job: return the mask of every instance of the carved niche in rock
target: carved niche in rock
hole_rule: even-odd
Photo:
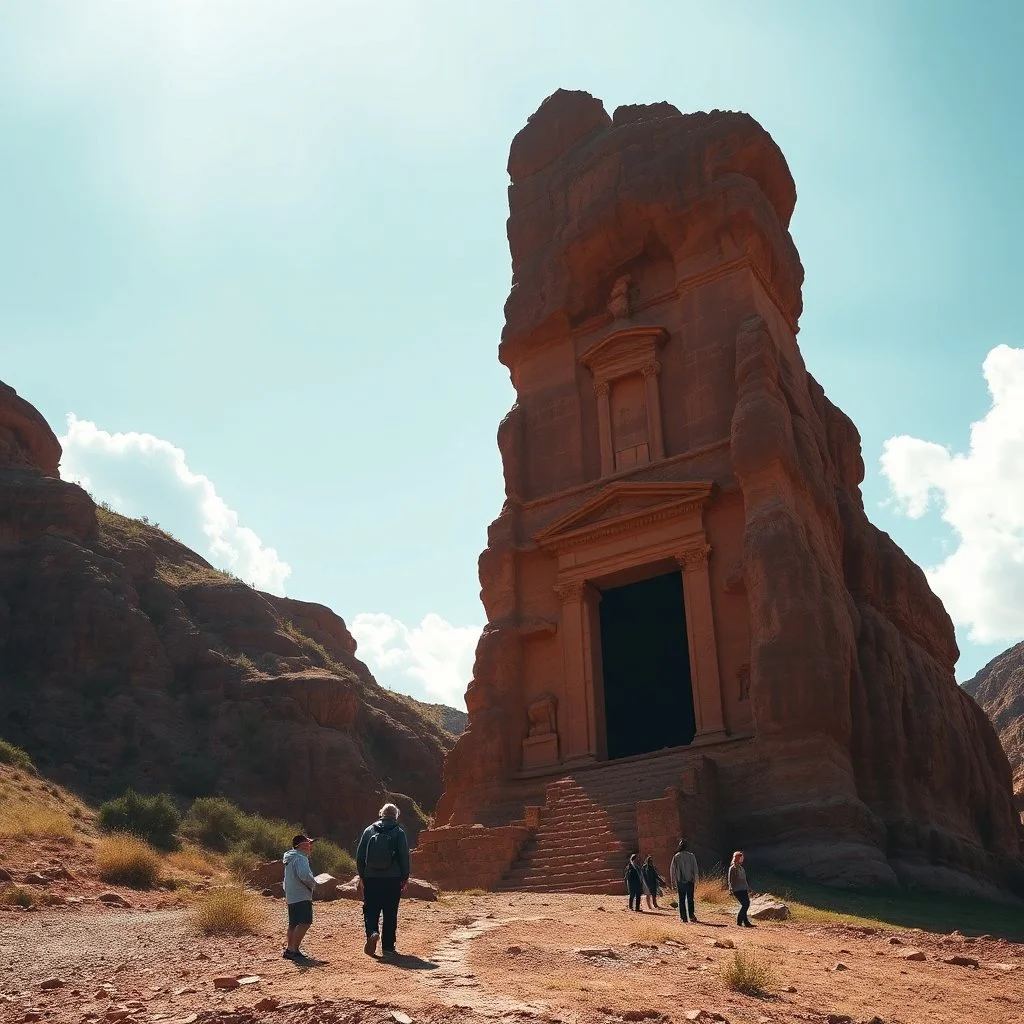
[[[552,694],[546,694],[529,704],[527,709],[528,721],[528,735],[523,741],[523,769],[528,769],[552,765],[559,763],[559,748],[557,722],[557,700]]]

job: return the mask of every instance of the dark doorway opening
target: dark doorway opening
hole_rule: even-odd
[[[691,743],[696,730],[681,574],[673,572],[601,592],[600,621],[607,749],[609,760]]]

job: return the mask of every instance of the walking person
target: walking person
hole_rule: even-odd
[[[378,942],[382,940],[382,951],[385,956],[396,954],[397,921],[400,899],[407,886],[410,872],[410,863],[408,839],[404,829],[398,824],[399,810],[394,803],[386,803],[379,811],[379,819],[364,830],[359,842],[356,855],[357,869],[363,894],[363,910],[366,939],[364,952],[371,956],[375,954]]]
[[[301,943],[313,919],[313,895],[316,883],[309,861],[313,841],[304,834],[293,836],[293,847],[285,852],[282,858],[284,865],[283,887],[288,910],[287,945],[282,958],[304,963],[308,958],[301,950]]]
[[[653,857],[649,855],[643,865],[642,870],[646,893],[646,900],[648,909],[659,909],[657,901],[659,890],[659,885],[664,885],[665,881],[659,874],[653,862]]]
[[[624,877],[629,899],[629,910],[642,913],[641,900],[644,890],[644,883],[643,872],[636,853],[632,853],[627,864]]]
[[[680,920],[689,923],[698,923],[695,915],[694,896],[695,886],[699,877],[697,861],[693,853],[688,850],[687,839],[682,839],[678,845],[678,851],[673,857],[670,867],[670,883],[677,890]]]
[[[737,917],[737,925],[743,927],[756,927],[748,920],[747,913],[750,903],[749,887],[744,866],[744,855],[742,851],[737,851],[733,854],[728,873],[728,885],[729,889],[740,904],[740,908]]]

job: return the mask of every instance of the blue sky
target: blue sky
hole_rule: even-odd
[[[510,277],[505,231],[508,143],[540,101],[557,87],[588,89],[608,105],[668,100],[683,109],[747,109],[781,144],[799,187],[792,229],[807,271],[800,342],[810,369],[862,430],[869,514],[933,575],[958,624],[963,679],[1024,631],[1024,420],[1017,299],[1024,276],[1024,206],[1021,202],[1024,15],[1019,3],[635,2],[348,3],[343,0],[7,1],[0,9],[0,377],[35,404],[68,440],[67,468],[128,513],[149,515],[221,563],[295,596],[325,602],[358,627],[361,650],[384,683],[457,702],[468,678],[475,632],[483,623],[475,561],[503,497],[495,430],[514,395],[495,354]]]

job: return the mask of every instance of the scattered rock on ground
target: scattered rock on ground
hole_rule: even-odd
[[[980,966],[978,961],[973,958],[961,955],[954,955],[947,957],[941,959],[943,963],[949,965],[976,968]]]
[[[709,944],[716,948],[730,949],[734,949],[735,947],[734,941],[728,938],[716,939],[709,940]]]
[[[905,950],[899,952],[897,955],[900,959],[918,962],[927,960],[924,951],[910,947]]]
[[[232,990],[239,987],[239,979],[230,976],[214,977],[213,984],[216,989]]]
[[[40,983],[40,989],[51,990],[63,987],[66,984],[64,980],[56,977],[52,977]]]
[[[99,901],[108,905],[128,908],[132,907],[129,901],[119,894],[114,892],[105,892],[98,897]]]
[[[280,1004],[279,1000],[272,997],[264,997],[255,1004],[253,1009],[257,1011],[271,1011],[277,1009]]]
[[[391,1018],[398,1024],[412,1024],[412,1018],[408,1015],[401,1011],[391,1011]]]
[[[619,954],[613,949],[605,947],[584,947],[576,950],[577,955],[591,958],[620,959]]]
[[[45,875],[39,872],[30,872],[24,876],[23,883],[28,884],[42,886],[47,886],[52,883],[52,879]]]
[[[783,921],[789,919],[790,913],[788,906],[784,903],[769,895],[760,895],[751,901],[747,916],[756,920]]]
[[[845,963],[841,962],[837,962],[831,969],[832,971],[837,972],[848,971],[849,967]]]

